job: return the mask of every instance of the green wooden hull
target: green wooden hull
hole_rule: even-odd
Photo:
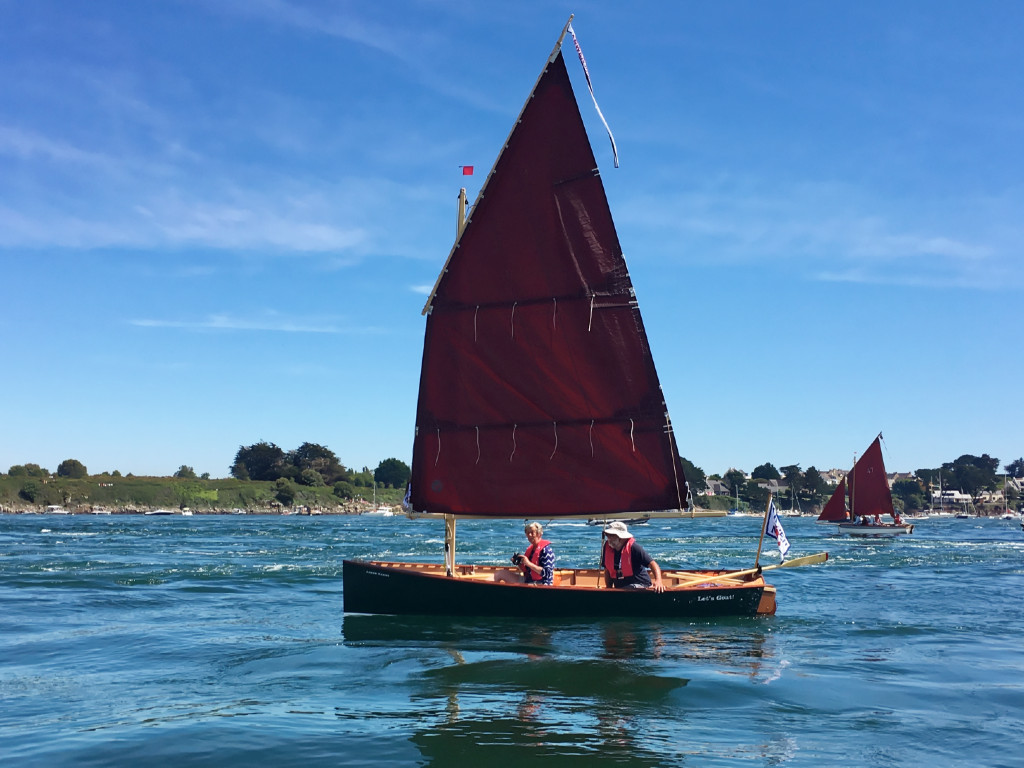
[[[733,586],[704,585],[698,588],[672,589],[660,594],[650,590],[625,590],[584,588],[575,586],[534,586],[458,578],[363,561],[343,561],[343,596],[345,612],[370,614],[590,618],[640,617],[649,618],[710,618],[726,616],[747,616],[774,612],[774,590],[766,597],[764,581]]]

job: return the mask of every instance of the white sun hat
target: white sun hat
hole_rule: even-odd
[[[621,521],[613,521],[604,528],[603,533],[606,535],[612,535],[622,539],[629,539],[634,537],[629,532],[625,523]]]

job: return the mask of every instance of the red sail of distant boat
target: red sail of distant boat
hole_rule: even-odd
[[[549,61],[495,164],[428,301],[409,500],[415,511],[465,516],[542,518],[685,509],[687,495],[683,470],[655,366],[596,163],[559,48]]]
[[[855,516],[893,515],[894,507],[883,460],[880,442],[881,438],[877,437],[854,466],[853,477],[850,484],[851,512]]]
[[[849,476],[850,502],[850,513],[854,519],[861,516],[894,515],[893,503],[884,464],[879,435],[872,443],[866,451],[855,464]],[[848,520],[845,503],[845,478],[843,479],[817,520],[829,522],[842,522]]]
[[[841,522],[849,520],[849,515],[846,508],[846,481],[843,477],[819,516],[818,521],[833,522]]]

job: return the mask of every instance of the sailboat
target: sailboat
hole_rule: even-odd
[[[566,33],[572,33],[570,17],[466,219],[464,189],[460,194],[457,239],[425,305],[426,325],[406,515],[437,517],[445,522],[444,563],[418,563],[348,560],[342,565],[345,613],[476,615],[537,617],[708,616],[773,614],[777,591],[764,580],[763,569],[825,561],[827,552],[777,565],[730,572],[661,570],[665,591],[610,589],[600,568],[556,568],[552,587],[495,582],[496,565],[458,564],[455,553],[457,519],[628,519],[640,516],[714,517],[689,505],[683,468],[632,284],[622,254],[602,181],[560,50]]]
[[[842,479],[818,518],[818,522],[837,523],[840,532],[861,536],[875,536],[909,534],[913,532],[915,525],[903,523],[895,512],[881,450],[882,435],[880,433],[856,463],[850,473]],[[883,521],[881,515],[887,515],[893,522]],[[847,490],[849,490],[849,507],[847,507]]]

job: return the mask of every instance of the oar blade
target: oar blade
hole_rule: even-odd
[[[821,552],[815,554],[799,557],[774,565],[764,566],[762,570],[766,570],[780,568],[795,567],[818,564],[825,562],[828,558],[828,552]]]

